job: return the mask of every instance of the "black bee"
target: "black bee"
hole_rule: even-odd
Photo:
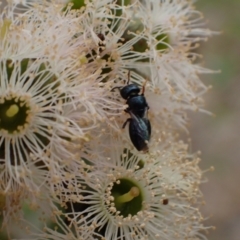
[[[134,84],[129,84],[130,77],[130,73],[129,71],[127,85],[123,87],[116,87],[113,89],[118,88],[122,97],[123,98],[127,100],[128,108],[124,110],[130,114],[131,118],[128,118],[124,124],[123,125],[123,129],[129,121],[129,132],[130,138],[133,144],[138,151],[144,151],[144,152],[148,151],[148,143],[150,139],[151,135],[151,126],[150,122],[147,117],[147,114],[149,107],[146,101],[146,99],[144,95],[145,86],[142,87],[142,93],[140,94],[141,89],[140,89],[138,85]]]

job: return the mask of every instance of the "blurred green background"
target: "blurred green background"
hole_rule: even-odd
[[[204,174],[208,179],[208,183],[202,186],[202,190],[207,205],[203,207],[204,216],[209,217],[205,224],[211,225],[216,227],[216,231],[210,231],[208,236],[209,240],[240,240],[240,133],[240,66],[240,0],[198,0],[195,7],[204,14],[207,25],[211,30],[222,31],[220,35],[212,37],[206,43],[202,43],[199,52],[203,54],[203,63],[205,67],[215,70],[221,69],[221,74],[206,75],[200,76],[206,85],[212,85],[213,89],[205,96],[206,102],[205,108],[214,113],[217,117],[212,117],[202,114],[191,114],[190,131],[190,135],[192,139],[191,147],[193,151],[201,150],[202,154],[201,168],[206,169],[211,166],[215,166],[215,171]]]

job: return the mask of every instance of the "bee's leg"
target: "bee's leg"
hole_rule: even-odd
[[[125,128],[126,124],[132,120],[131,118],[128,118],[124,123],[122,127],[123,128]]]
[[[120,93],[122,86],[117,86],[115,87],[114,87],[109,91],[112,92],[116,89],[118,89]]]

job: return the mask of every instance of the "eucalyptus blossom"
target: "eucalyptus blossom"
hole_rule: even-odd
[[[107,0],[37,1],[9,1],[0,16],[0,195],[3,202],[1,207],[3,214],[3,227],[8,226],[9,237],[11,232],[19,239],[24,235],[28,239],[105,239],[109,240],[166,239],[206,239],[202,231],[210,229],[202,224],[204,219],[199,211],[202,197],[199,187],[203,180],[203,172],[199,167],[199,155],[190,153],[187,145],[178,139],[178,132],[183,129],[187,130],[187,110],[203,111],[203,95],[209,88],[200,81],[200,74],[212,72],[202,66],[199,55],[195,51],[201,41],[205,40],[214,33],[204,27],[202,20],[202,14],[193,8],[193,1],[185,0],[174,1],[168,0]],[[141,109],[132,109],[121,95],[122,88],[134,83],[139,88],[134,97],[144,96],[147,102]],[[148,151],[137,151],[128,135],[136,135],[136,129],[142,134],[148,133],[151,138],[147,143]],[[39,224],[30,224],[24,214],[23,204],[27,204],[36,215],[40,212],[44,215]],[[135,128],[123,129],[124,124],[134,119],[142,120],[142,125],[148,120],[152,125],[143,131],[139,122],[135,121]],[[28,231],[18,236],[12,229],[10,223],[15,221]],[[138,110],[144,113],[142,117],[135,114]]]
[[[70,226],[75,225],[80,229],[84,229],[101,238],[110,239],[170,239],[174,238],[185,239],[206,239],[200,232],[209,228],[203,226],[203,219],[197,207],[201,202],[201,193],[199,190],[199,185],[202,181],[202,172],[198,166],[200,156],[188,154],[187,145],[180,142],[168,145],[164,147],[159,144],[159,150],[153,151],[149,154],[138,155],[124,147],[117,141],[112,140],[108,145],[100,144],[104,153],[94,160],[95,156],[89,154],[88,160],[101,162],[93,167],[84,167],[84,170],[75,172],[71,179],[68,179],[68,183],[59,191],[59,195],[66,196],[61,200],[66,202],[66,210],[62,213],[69,222]]]

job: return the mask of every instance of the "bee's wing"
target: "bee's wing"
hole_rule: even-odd
[[[147,120],[148,116],[148,107],[145,107],[144,112],[143,118],[146,118]]]
[[[131,120],[129,126],[129,134],[132,142],[138,151],[145,151],[148,149],[148,145],[147,144],[150,139],[151,129],[150,122],[145,118],[141,118],[137,116],[132,113],[130,113],[131,117]]]
[[[144,115],[143,115],[142,119],[145,123],[148,129],[149,134],[149,138],[148,141],[150,139],[151,133],[151,125],[149,120],[148,119],[148,111],[149,107],[145,107],[144,111]]]

